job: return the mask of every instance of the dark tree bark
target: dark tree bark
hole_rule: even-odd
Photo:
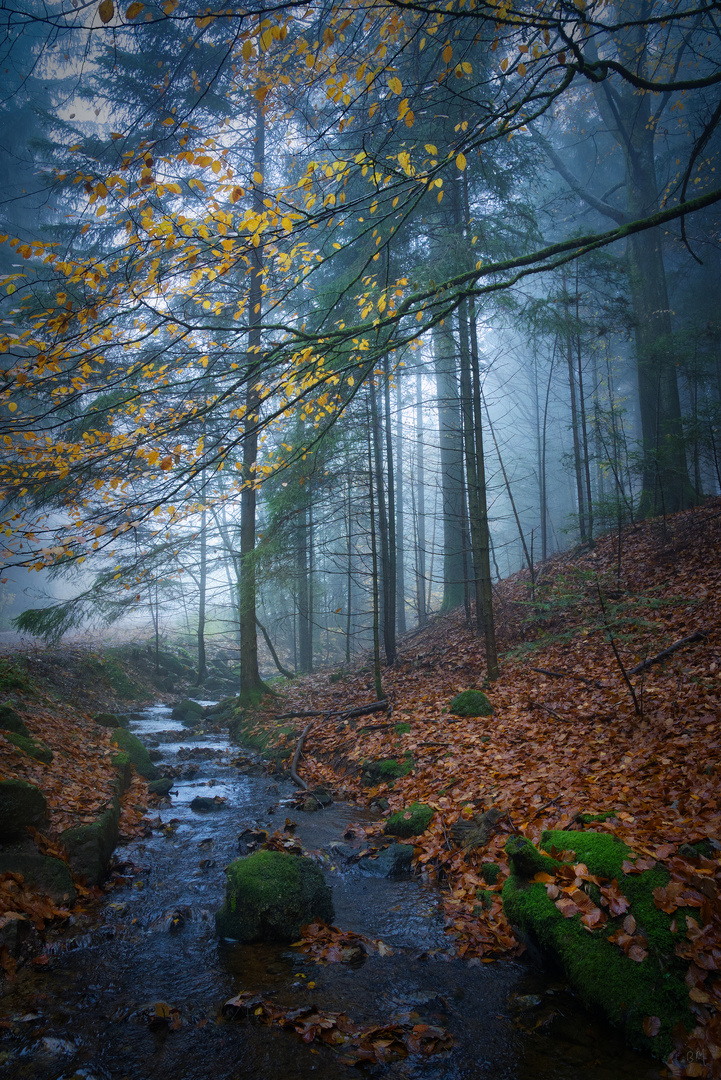
[[[444,543],[443,572],[444,589],[441,610],[447,611],[464,603],[465,579],[463,561],[464,542],[464,496],[463,451],[458,388],[456,378],[456,343],[448,324],[434,328],[434,355],[437,391],[441,471],[442,510]]]

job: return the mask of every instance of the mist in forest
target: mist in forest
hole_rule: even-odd
[[[149,636],[180,636],[198,649],[201,678],[207,647],[239,649],[242,685],[250,694],[269,674],[345,666],[371,651],[377,666],[394,662],[397,638],[458,607],[485,644],[489,678],[496,674],[493,585],[520,570],[534,582],[547,558],[638,520],[695,506],[721,490],[721,262],[718,176],[721,42],[710,14],[680,3],[647,9],[635,0],[580,5],[572,16],[545,4],[465,11],[463,5],[253,6],[238,12],[167,3],[118,7],[108,0],[96,5],[57,4],[49,17],[39,3],[5,16],[2,47],[1,447],[4,547],[1,627],[52,638],[86,627],[130,626]]]

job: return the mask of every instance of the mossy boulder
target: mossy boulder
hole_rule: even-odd
[[[265,941],[291,942],[298,939],[302,926],[314,920],[331,921],[334,915],[330,889],[324,880],[321,870],[311,859],[274,851],[259,851],[231,863],[227,868],[226,897],[225,904],[216,915],[216,928],[220,935],[244,942]]]
[[[184,699],[172,708],[172,718],[179,720],[186,726],[195,726],[199,724],[204,714],[204,708],[195,701],[191,699]]]
[[[408,837],[420,835],[426,831],[435,812],[432,807],[422,803],[414,802],[408,807],[389,816],[384,827],[384,832],[389,835],[393,835],[401,837]]]
[[[106,712],[101,712],[93,715],[93,720],[101,726],[114,730],[118,728],[129,728],[129,718],[125,716],[120,716],[114,713]]]
[[[407,753],[401,759],[389,758],[366,762],[363,766],[361,781],[366,786],[372,786],[382,783],[390,783],[406,776],[411,772],[415,764],[411,754]]]
[[[173,780],[165,777],[149,782],[148,789],[149,794],[164,797],[168,796],[173,786]]]
[[[33,847],[25,849],[18,845],[0,850],[0,874],[11,872],[22,874],[25,883],[34,890],[51,898],[56,904],[71,903],[75,900],[76,892],[68,865],[60,859],[43,855]]]
[[[30,737],[30,733],[19,714],[9,705],[7,703],[0,705],[0,729],[22,735],[26,737]]]
[[[480,875],[483,881],[489,885],[495,885],[498,880],[500,873],[500,867],[497,863],[491,862],[486,862],[481,865],[480,871]]]
[[[492,704],[483,692],[476,689],[469,689],[457,694],[448,706],[450,712],[455,715],[469,717],[484,717],[491,716],[494,711]]]
[[[680,908],[672,917],[655,906],[653,891],[668,884],[671,877],[661,864],[641,873],[624,874],[623,861],[635,859],[634,852],[611,834],[591,832],[547,831],[542,834],[541,847],[553,855],[544,855],[528,841],[515,835],[507,841],[506,848],[512,873],[503,886],[503,905],[506,916],[542,953],[557,963],[588,1008],[601,1011],[611,1023],[622,1029],[632,1044],[664,1059],[672,1049],[672,1029],[681,1021],[689,1031],[693,1025],[685,976],[689,963],[676,956],[675,946],[685,938],[685,916],[696,912]],[[553,854],[560,855],[564,850],[573,852],[572,864],[584,863],[593,875],[617,883],[620,891],[630,904],[629,910],[590,931],[581,921],[580,913],[565,918],[547,892],[545,883],[532,881],[536,873],[554,873],[560,864]],[[608,938],[622,927],[629,913],[635,920],[634,934],[643,942],[643,959],[634,960]],[[647,1017],[657,1017],[661,1024],[657,1036],[646,1036],[643,1023]],[[587,889],[595,903],[600,899],[599,888],[590,882]]]
[[[119,783],[118,789],[98,818],[93,822],[64,831],[61,835],[61,842],[68,852],[70,865],[74,872],[85,877],[88,885],[99,885],[103,880],[111,857],[118,840],[120,812]]]
[[[159,664],[172,674],[182,678],[192,674],[193,670],[193,664],[187,660],[184,660],[174,654],[161,650],[157,656]]]
[[[0,780],[0,840],[7,840],[22,834],[26,826],[38,826],[47,814],[47,803],[44,795],[36,786],[18,779]]]
[[[160,774],[155,765],[151,761],[147,749],[137,737],[123,728],[119,728],[112,732],[111,741],[127,754],[131,763],[139,774],[147,780],[153,780],[158,778]]]
[[[36,740],[30,735],[27,736],[8,731],[5,735],[8,741],[14,745],[22,752],[46,764],[50,764],[53,759],[53,751],[45,744]]]

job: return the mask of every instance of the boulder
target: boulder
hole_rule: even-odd
[[[23,834],[26,826],[38,826],[47,814],[47,803],[44,795],[36,786],[18,779],[0,780],[0,840],[4,841]]]
[[[364,786],[376,786],[382,783],[391,783],[395,780],[407,776],[414,768],[414,759],[410,753],[406,753],[400,760],[393,758],[381,759],[365,762],[363,766],[361,781]]]
[[[310,858],[273,851],[259,851],[231,863],[227,869],[226,898],[224,906],[216,913],[216,928],[220,935],[244,942],[267,941],[291,942],[298,940],[303,926],[315,920],[332,921],[334,914],[330,890],[319,867]]]
[[[36,891],[51,898],[55,904],[71,903],[75,900],[76,892],[68,865],[60,859],[42,854],[32,845],[19,843],[0,850],[0,874],[11,872],[22,874],[26,884]]]
[[[25,724],[20,716],[8,703],[0,705],[0,729],[22,735],[26,737],[30,737],[30,733]]]
[[[406,808],[391,815],[387,820],[384,827],[384,832],[388,835],[393,835],[406,838],[422,834],[427,829],[434,814],[433,808],[425,804],[415,802]]]
[[[147,749],[137,737],[123,728],[118,728],[111,734],[111,741],[129,756],[131,763],[139,774],[149,781],[159,778],[159,772],[150,759]]]
[[[149,794],[163,797],[168,796],[173,786],[173,780],[166,777],[162,777],[149,783],[148,788]]]
[[[470,717],[484,717],[491,716],[494,711],[492,704],[484,693],[476,689],[468,689],[458,694],[449,704],[449,711],[454,715]]]
[[[380,850],[376,858],[366,854],[358,862],[359,868],[370,875],[385,878],[398,878],[410,875],[414,848],[410,845],[394,843]]]
[[[687,934],[686,915],[690,916],[691,936],[695,937],[697,909],[679,907],[672,915],[656,906],[654,893],[664,892],[671,874],[659,863],[640,873],[624,874],[623,861],[635,862],[636,854],[612,834],[595,832],[549,831],[542,833],[541,844],[547,855],[519,836],[509,838],[506,847],[511,873],[502,890],[504,913],[523,938],[561,969],[586,1006],[622,1029],[633,1045],[664,1059],[673,1047],[673,1029],[680,1023],[690,1031],[694,1022],[689,1009],[689,988],[684,981],[689,962],[678,955],[691,947]],[[534,880],[539,873],[546,879],[560,869],[563,882],[573,881],[574,869],[581,863],[604,885],[613,889],[614,908],[604,905],[599,885],[587,881],[574,893],[549,897],[544,879]],[[581,922],[584,911],[590,926]]]
[[[213,797],[205,796],[195,796],[190,804],[191,811],[200,812],[209,812],[227,809],[227,802],[225,798],[218,796]]]
[[[120,716],[114,713],[105,712],[101,712],[93,715],[93,719],[97,724],[110,729],[129,728],[129,718],[126,716]]]
[[[97,819],[93,822],[64,831],[61,835],[61,842],[68,852],[70,865],[74,872],[85,877],[88,885],[99,885],[103,880],[119,836],[120,796],[116,793]]]
[[[204,708],[195,701],[191,699],[185,699],[174,706],[171,714],[174,719],[179,720],[185,725],[190,726],[197,726],[203,717],[204,713]]]

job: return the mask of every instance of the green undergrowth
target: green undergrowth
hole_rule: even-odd
[[[503,886],[504,914],[542,954],[558,963],[588,1008],[600,1009],[611,1023],[623,1029],[632,1044],[664,1059],[672,1050],[672,1029],[681,1021],[689,1029],[693,1025],[685,976],[689,962],[676,957],[675,946],[685,936],[686,914],[695,915],[692,909],[679,909],[673,918],[655,906],[653,890],[667,885],[671,877],[661,864],[641,873],[625,874],[622,867],[624,860],[634,861],[636,855],[612,834],[592,832],[547,831],[541,835],[541,852],[521,836],[510,837],[506,846],[512,873]],[[555,873],[562,852],[573,852],[572,863],[584,863],[593,875],[616,883],[630,904],[629,911],[590,931],[583,925],[579,914],[566,919],[547,893],[545,883],[531,881],[536,872]],[[635,935],[647,954],[639,963],[626,954],[607,938],[621,927],[629,913],[636,921]],[[642,1024],[647,1017],[657,1017],[661,1024],[657,1036],[647,1037]],[[599,887],[589,882],[584,889],[596,904],[600,899]]]
[[[420,835],[426,831],[434,814],[433,808],[423,803],[415,802],[404,809],[389,816],[385,824],[384,830],[385,834],[403,837],[410,837]]]
[[[410,774],[415,766],[414,758],[410,752],[406,752],[401,758],[387,758],[364,762],[362,768],[362,781],[367,787],[383,783],[392,784],[395,780],[404,778]]]
[[[243,710],[237,710],[229,723],[231,736],[240,746],[257,751],[264,757],[277,763],[290,755],[299,734],[297,727],[291,724],[268,726],[260,724],[254,715]]]
[[[33,688],[30,680],[27,675],[18,664],[13,662],[3,657],[0,661],[0,692],[10,692],[14,690],[22,692],[31,692]]]
[[[35,740],[32,736],[7,731],[4,732],[5,738],[13,744],[22,752],[35,759],[47,764],[51,763],[53,758],[53,752],[48,746],[41,742]]]

